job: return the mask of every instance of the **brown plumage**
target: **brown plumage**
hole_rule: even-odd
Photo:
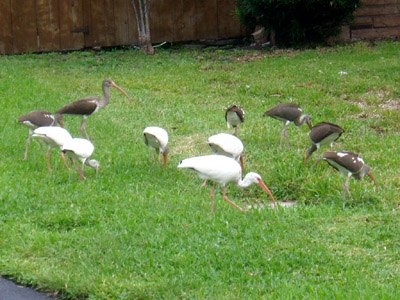
[[[341,151],[335,152],[329,151],[323,153],[323,159],[327,162],[334,168],[340,172],[342,177],[342,190],[343,198],[346,199],[345,189],[352,201],[353,200],[350,192],[348,186],[350,177],[353,176],[356,180],[360,180],[367,174],[374,182],[378,192],[378,185],[376,181],[371,172],[370,168],[359,155],[353,152],[349,151]],[[347,177],[346,182],[343,178]]]
[[[287,126],[292,122],[297,126],[307,123],[310,129],[312,128],[310,116],[307,114],[303,114],[301,107],[293,103],[281,103],[276,106],[268,110],[264,114],[264,116],[268,116],[281,121],[284,123],[284,127],[281,133],[281,137],[279,149],[282,147],[283,136],[284,138],[285,136],[288,148],[290,147],[287,136]]]
[[[245,118],[245,112],[243,108],[241,106],[233,104],[226,109],[225,114],[225,119],[227,123],[228,128],[232,127],[231,126],[235,128],[235,133],[233,134],[237,136],[237,131],[240,124],[244,122]]]
[[[307,162],[314,151],[317,150],[318,157],[316,161],[312,167],[313,167],[319,162],[320,158],[320,146],[330,144],[330,150],[332,151],[333,142],[337,140],[341,136],[344,131],[340,126],[332,123],[326,122],[321,122],[312,127],[309,133],[310,141],[311,139],[312,144],[307,150],[305,162]]]
[[[110,79],[105,79],[102,84],[102,87],[104,96],[102,97],[93,96],[80,99],[66,105],[62,107],[56,111],[56,116],[61,126],[64,127],[62,117],[63,114],[79,115],[83,116],[82,122],[80,128],[80,134],[82,137],[82,130],[84,131],[87,139],[89,139],[88,135],[86,131],[86,118],[90,115],[96,113],[100,109],[104,108],[108,104],[110,99],[109,88],[110,86],[115,88],[120,91],[129,99],[129,98],[125,91],[118,86]]]
[[[52,126],[56,125],[56,119],[54,115],[47,111],[43,110],[34,110],[36,111],[32,111],[27,114],[23,115],[18,118],[18,123],[27,126],[29,129],[29,133],[28,138],[26,142],[26,148],[24,156],[24,160],[27,160],[30,141],[31,138],[33,133],[33,130],[39,127],[46,126]]]

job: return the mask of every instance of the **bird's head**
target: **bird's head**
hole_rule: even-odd
[[[271,192],[267,186],[266,186],[261,177],[258,173],[253,172],[249,172],[245,177],[243,180],[244,183],[245,181],[247,185],[256,184],[258,185],[269,195],[275,206],[276,208],[277,206],[276,202]]]
[[[100,164],[97,160],[93,159],[87,159],[85,162],[85,164],[92,168],[96,170],[96,173],[98,173],[100,169]]]
[[[366,164],[364,164],[359,172],[355,174],[352,175],[358,180],[361,179],[366,175],[367,175],[373,180],[378,192],[378,185],[376,180],[373,176],[371,172],[371,171],[370,167]]]
[[[310,131],[312,127],[311,121],[311,118],[309,114],[305,114],[303,115],[302,116],[300,122],[301,123],[305,123],[303,122],[307,123],[307,126],[308,124]]]
[[[309,159],[313,152],[314,152],[318,149],[317,148],[315,144],[312,144],[308,149],[306,153],[306,157],[305,162],[306,164],[309,160]]]
[[[103,82],[103,89],[105,88],[109,88],[110,86],[113,87],[118,90],[125,95],[128,99],[129,101],[130,99],[126,92],[121,88],[117,85],[116,85],[114,81],[110,79],[105,79]]]

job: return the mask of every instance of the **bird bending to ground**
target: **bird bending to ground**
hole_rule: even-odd
[[[212,180],[214,183],[210,196],[211,200],[211,212],[214,212],[214,192],[217,184],[221,185],[222,189],[222,198],[239,210],[243,212],[242,208],[230,200],[226,197],[225,185],[230,182],[235,183],[240,188],[244,188],[249,186],[252,184],[258,184],[261,188],[265,190],[270,197],[276,207],[276,202],[271,192],[262,180],[261,176],[255,172],[251,172],[246,175],[242,181],[242,173],[240,164],[235,159],[220,155],[208,155],[204,156],[200,156],[189,158],[182,160],[178,166],[178,168],[185,168],[196,171],[201,179],[205,179]]]
[[[154,162],[154,155],[153,148],[158,154],[158,164],[160,167],[161,161],[161,154],[163,155],[164,161],[164,168],[166,168],[167,163],[167,159],[169,152],[169,147],[167,146],[168,142],[168,134],[166,130],[160,127],[155,126],[151,126],[145,128],[143,132],[144,141],[146,145],[150,148],[152,157],[152,162]]]
[[[245,112],[243,108],[241,106],[237,105],[231,105],[226,109],[225,114],[225,119],[227,123],[227,127],[230,128],[231,126],[235,128],[235,132],[234,135],[237,136],[237,131],[240,124],[244,122],[245,118]]]
[[[367,174],[374,182],[378,192],[378,185],[376,181],[371,172],[370,168],[359,155],[350,151],[341,151],[335,152],[329,151],[323,153],[323,159],[327,162],[334,168],[339,171],[342,177],[342,190],[343,198],[346,199],[345,189],[352,201],[353,199],[349,190],[349,180],[352,175],[356,180],[362,179]],[[345,177],[347,178],[345,182]]]
[[[321,122],[312,127],[309,133],[310,141],[311,139],[312,144],[307,150],[305,162],[307,162],[314,151],[317,150],[318,157],[312,167],[313,167],[319,162],[320,158],[320,146],[330,144],[330,150],[332,151],[333,142],[337,140],[341,136],[344,131],[340,126],[332,123],[326,122]]]
[[[281,103],[276,106],[268,110],[264,114],[264,116],[268,116],[276,119],[282,121],[284,125],[281,135],[280,144],[279,148],[283,147],[282,146],[282,141],[285,136],[288,148],[290,148],[289,142],[287,136],[287,127],[292,121],[296,126],[300,126],[306,122],[310,129],[312,128],[310,115],[303,113],[302,109],[298,105],[291,103]]]
[[[129,99],[128,95],[123,89],[116,85],[113,81],[109,79],[105,79],[102,84],[104,96],[102,97],[93,96],[80,99],[66,105],[62,107],[56,111],[56,117],[61,126],[64,127],[63,122],[62,115],[66,114],[77,115],[82,115],[83,117],[79,132],[82,137],[82,130],[83,130],[87,139],[89,139],[86,129],[86,121],[87,117],[95,113],[100,109],[104,108],[109,102],[110,98],[109,87],[113,87],[120,91]]]
[[[69,132],[65,129],[60,127],[52,126],[42,126],[34,130],[32,137],[42,139],[48,146],[48,150],[46,156],[48,167],[50,172],[53,171],[51,167],[49,156],[52,148],[60,148],[66,143],[72,139],[72,137]],[[67,164],[63,153],[61,153],[62,158],[65,165],[69,170],[69,168]]]
[[[36,111],[32,111],[27,114],[23,115],[18,118],[18,123],[27,126],[29,129],[29,133],[28,138],[26,142],[26,147],[24,156],[24,160],[27,160],[30,141],[31,138],[33,133],[33,130],[39,127],[46,126],[52,126],[56,125],[57,122],[55,116],[49,112],[44,110],[34,110]]]
[[[241,140],[234,135],[225,133],[219,133],[208,138],[207,142],[211,149],[217,154],[218,154],[233,158],[241,164],[242,172],[244,172],[243,153],[244,155],[244,146]]]
[[[94,159],[89,159],[92,154],[94,150],[94,146],[89,140],[81,138],[73,138],[62,146],[62,152],[66,154],[74,161],[76,170],[82,179],[86,179],[83,173],[84,165],[88,165],[94,169],[98,172],[100,168],[100,165],[98,161]],[[81,169],[78,168],[77,163],[78,160],[82,162],[82,165]]]

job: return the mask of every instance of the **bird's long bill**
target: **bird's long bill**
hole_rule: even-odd
[[[130,99],[126,92],[121,88],[113,82],[111,82],[110,85],[115,88],[121,92],[130,100]]]
[[[371,172],[370,171],[367,175],[373,180],[376,186],[378,192],[378,189],[379,191],[378,186],[377,181],[376,181]]]
[[[278,207],[274,198],[270,190],[269,189],[261,179],[258,180],[258,185],[264,190],[265,190],[270,197],[274,204],[277,209]]]
[[[168,154],[164,154],[163,156],[164,162],[164,168],[166,168],[167,164],[167,160]]]

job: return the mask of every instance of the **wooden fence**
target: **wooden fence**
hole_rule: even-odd
[[[21,0],[1,0],[0,5],[0,54],[12,54],[30,52],[43,52],[59,50],[70,50],[98,46],[114,46],[136,44],[138,40],[137,35],[137,28],[134,10],[129,0],[35,0],[31,1]],[[187,41],[191,40],[224,38],[242,36],[242,31],[238,21],[235,16],[235,0],[153,0],[150,14],[152,39],[154,43],[165,41]]]
[[[355,18],[352,24],[343,28],[342,39],[346,40],[357,39],[364,39],[395,38],[400,38],[400,0],[363,0],[363,6],[358,9],[354,14]]]
[[[98,46],[102,47],[138,44],[136,21],[134,10],[129,0],[0,0],[0,54],[14,54],[30,52],[42,52],[80,49]],[[151,10],[151,27],[152,41],[156,43],[164,41],[170,42],[237,37],[244,34],[234,13],[236,0],[153,0]],[[364,6],[357,10],[353,24],[344,27],[341,39],[371,39],[391,37],[400,38],[400,0],[363,0]]]

